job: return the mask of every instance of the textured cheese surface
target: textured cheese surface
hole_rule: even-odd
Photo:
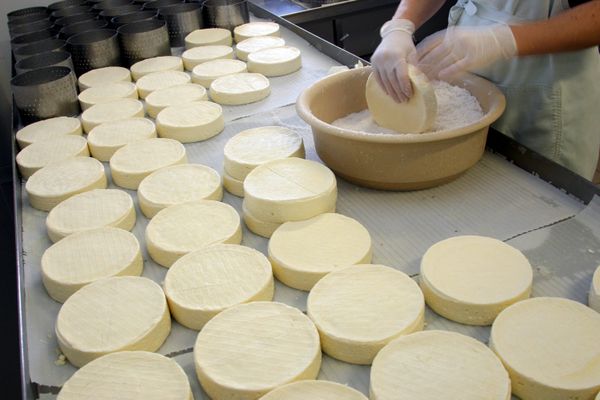
[[[284,127],[274,126],[265,126],[246,130],[229,139],[224,148],[224,170],[232,177],[239,180],[244,180],[247,175],[257,166],[273,160],[290,157],[295,157],[304,158],[305,153],[302,139],[299,134],[292,130]]]
[[[252,37],[263,36],[280,36],[280,29],[279,24],[271,22],[251,22],[236,27],[234,30],[234,34],[236,42],[240,42],[247,39]]]
[[[130,118],[116,121],[109,121],[96,126],[89,133],[87,137],[91,155],[95,158],[101,161],[109,161],[113,154],[120,148],[130,143],[138,142],[138,141],[157,137],[155,124],[151,120],[144,118]]]
[[[151,73],[163,71],[183,71],[183,63],[181,57],[171,56],[161,56],[143,60],[136,63],[131,66],[131,72],[133,79],[137,81],[139,79],[143,76]]]
[[[206,29],[197,29],[188,34],[185,38],[185,47],[188,49],[194,47],[212,45],[219,45],[232,46],[232,34],[228,29],[218,28],[208,28]]]
[[[74,373],[72,377],[64,384],[57,398],[59,400],[78,400],[85,399],[108,400],[193,400],[192,393],[188,379],[184,371],[174,360],[159,354],[141,351],[127,351],[107,355],[93,361]]]
[[[66,135],[82,135],[82,131],[81,124],[78,118],[68,117],[55,117],[30,124],[19,130],[16,134],[16,139],[21,149],[37,141],[56,138]]]
[[[131,230],[135,226],[136,215],[133,201],[130,195],[123,191],[115,189],[95,189],[73,196],[59,204],[50,211],[46,219],[46,225],[50,238],[55,242],[69,235],[86,230],[110,226],[127,230]]]
[[[134,235],[127,231],[111,227],[106,227],[80,232],[69,236],[48,248],[44,253],[41,260],[43,283],[51,297],[60,302],[64,302],[68,297],[85,285],[100,279],[114,276],[133,275],[139,276],[143,268],[143,262],[138,241]]]
[[[174,139],[184,143],[200,141],[208,139],[218,134],[223,130],[225,125],[222,107],[215,103],[207,101],[198,101],[190,103],[167,107],[162,110],[156,118],[157,128],[159,136]]]
[[[206,89],[200,85],[189,83],[187,83],[157,90],[148,95],[146,99],[146,107],[148,115],[155,118],[161,110],[169,106],[177,106],[196,101],[207,100],[208,98]]]
[[[56,332],[61,350],[71,363],[79,367],[105,354],[125,350],[140,350],[155,351],[160,347],[170,332],[170,319],[167,303],[161,287],[150,279],[139,277],[113,277],[100,280],[85,286],[71,296],[62,306],[57,317]]]
[[[143,104],[139,100],[126,98],[112,101],[108,103],[102,103],[94,105],[84,111],[81,116],[84,132],[88,133],[99,124],[107,122],[144,116],[144,109]]]
[[[232,59],[234,54],[233,48],[229,46],[219,45],[210,45],[208,46],[193,47],[183,52],[182,57],[185,69],[189,71],[192,71],[194,67],[205,62],[218,59]]]
[[[230,176],[227,172],[223,172],[223,186],[229,193],[234,195],[238,197],[244,197],[243,186],[243,181],[234,178]]]
[[[294,288],[302,290],[310,290],[319,279],[339,267],[360,264],[367,264],[371,262],[372,254],[372,242],[369,232],[358,221],[340,214],[326,213],[304,221],[287,222],[274,232],[269,242],[268,251],[277,278],[285,284]]]
[[[479,236],[458,236],[436,243],[428,249],[421,261],[421,283],[428,305],[444,317],[463,323],[479,325],[490,325],[501,310],[518,301],[530,297],[533,275],[529,261],[519,250],[497,239]]]
[[[370,364],[379,350],[393,339],[422,329],[424,321],[424,297],[417,284],[407,275],[392,268],[380,265],[365,265],[338,268],[318,281],[311,290],[307,302],[307,313],[320,331],[324,352],[343,361],[359,364]]]
[[[182,71],[175,71],[170,70],[166,71],[154,72],[143,76],[136,81],[139,96],[144,99],[151,93],[157,90],[179,85],[190,83],[191,79],[189,75]]]
[[[270,93],[270,82],[264,75],[253,73],[240,73],[225,76],[215,79],[210,86],[210,95],[212,100],[220,104],[233,105],[238,105],[247,104],[261,100],[267,97]]]
[[[110,166],[113,179],[116,184],[123,187],[133,189],[137,189],[142,179],[158,169],[177,164],[183,164],[187,162],[186,150],[184,146],[176,140],[164,138],[154,138],[128,144],[116,151],[110,160]]]
[[[246,61],[250,53],[267,48],[279,47],[285,45],[285,41],[283,38],[272,36],[259,36],[249,38],[240,42],[236,46],[236,56],[241,60]]]
[[[147,226],[145,235],[149,253],[154,260],[161,265],[168,267],[182,256],[192,251],[200,249],[209,245],[223,243],[240,244],[242,236],[240,222],[240,218],[236,210],[230,205],[216,201],[205,200],[174,205],[166,208],[157,213]]]
[[[418,400],[458,399],[463,400],[510,400],[511,382],[500,361],[485,345],[470,337],[456,333],[443,331],[425,331],[404,336],[384,347],[374,360],[371,370],[370,400],[397,400],[400,392],[405,399]]]
[[[294,47],[286,46],[281,47],[267,48],[255,51],[248,55],[248,71],[253,72],[260,73],[266,76],[270,77],[286,75],[296,71],[301,68],[301,55],[300,50]]]
[[[147,176],[141,183],[138,189],[138,200],[143,213],[150,219],[164,208],[176,204],[200,200],[221,200],[223,195],[221,179],[218,173],[210,167],[199,164],[182,164],[160,169]]]
[[[592,398],[600,389],[600,342],[598,334],[600,330],[600,314],[578,302],[561,298],[540,297],[521,301],[505,309],[496,319],[492,327],[490,338],[490,346],[498,355],[508,370],[513,382],[513,393],[524,400],[544,399],[553,400],[572,398]]]
[[[270,392],[261,398],[261,400],[307,400],[311,399],[316,400],[368,400],[363,394],[352,388],[338,383],[321,380],[305,380],[288,384],[280,387]]]
[[[600,265],[596,270],[593,276],[589,294],[588,303],[590,307],[600,313]]]
[[[274,293],[274,282],[270,264],[267,258],[261,253],[251,248],[238,245],[224,244],[218,244],[189,253],[178,260],[168,271],[164,283],[164,289],[174,318],[183,325],[190,328],[199,330],[213,317],[222,311],[235,305],[252,301],[271,301]]]
[[[100,162],[92,158],[79,156],[53,163],[35,172],[27,181],[25,186],[31,205],[35,208],[42,210],[49,211],[59,203],[76,194],[94,189],[106,188],[107,182],[104,167]]]
[[[318,333],[311,321],[299,310],[283,304],[274,302],[255,302],[236,306],[224,311],[208,322],[200,332],[194,347],[194,358],[198,377],[203,388],[212,399],[256,399],[278,386],[298,380],[313,379],[317,376],[321,362],[321,355]]]
[[[128,69],[121,67],[111,66],[113,67],[106,67],[92,70],[85,73],[79,77],[78,82],[80,92],[90,87],[101,86],[111,83],[118,82],[131,82],[131,75]]]
[[[54,162],[60,161],[77,156],[90,156],[86,139],[81,136],[75,135],[63,135],[54,138],[37,141],[28,146],[19,152],[16,156],[16,162],[22,177],[27,178],[41,168]]]
[[[104,85],[91,87],[81,92],[78,97],[82,109],[84,110],[95,104],[110,102],[122,98],[131,98],[136,99],[138,98],[136,86],[133,82],[116,82]]]
[[[247,70],[246,64],[242,61],[230,59],[218,59],[216,60],[212,60],[195,66],[192,71],[192,81],[208,88],[214,80],[222,76],[246,72]]]

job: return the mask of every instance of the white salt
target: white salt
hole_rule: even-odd
[[[484,114],[478,101],[469,91],[461,87],[455,86],[443,81],[433,81],[432,85],[435,91],[437,102],[437,114],[431,132],[453,129],[465,126],[480,120]],[[350,114],[333,122],[332,125],[345,129],[359,132],[367,134],[381,134],[398,135],[398,132],[377,125],[373,119],[368,109],[359,112]]]

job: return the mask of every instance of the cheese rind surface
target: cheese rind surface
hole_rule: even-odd
[[[188,49],[195,47],[213,45],[218,45],[231,46],[233,41],[231,32],[227,29],[219,28],[209,28],[205,29],[197,29],[188,34],[185,38],[185,47]]]
[[[280,36],[280,28],[279,24],[272,22],[250,22],[245,24],[237,26],[234,30],[234,37],[237,44],[242,41],[253,37],[268,36]]]
[[[28,125],[21,129],[16,134],[16,139],[21,149],[22,149],[37,141],[56,138],[66,135],[82,135],[82,129],[81,124],[78,118],[70,117],[55,117],[49,119],[38,121]]]
[[[140,61],[131,66],[131,74],[134,80],[137,81],[142,77],[151,73],[165,71],[183,71],[183,63],[181,58],[176,56],[160,56],[143,60]]]
[[[81,115],[82,123],[84,132],[88,133],[94,128],[102,123],[144,116],[144,110],[143,103],[138,100],[128,98],[124,98],[107,103],[96,104],[84,111]]]
[[[86,139],[81,136],[75,135],[64,135],[59,137],[37,141],[20,151],[16,156],[16,162],[20,173],[23,178],[28,178],[35,172],[45,166],[55,162],[78,156],[90,156]]]
[[[207,100],[208,96],[206,89],[200,85],[189,83],[156,90],[146,97],[146,111],[150,117],[155,118],[164,109],[170,106],[179,106],[193,102]]]
[[[219,399],[252,400],[257,399],[278,386],[295,381],[316,378],[321,364],[321,355],[318,332],[312,322],[299,310],[281,303],[271,302],[254,302],[235,306],[222,312],[208,322],[200,332],[194,347],[194,359],[198,378],[205,392],[212,398]]]
[[[452,399],[469,400],[510,400],[511,384],[507,373],[499,359],[482,343],[470,337],[453,332],[432,330],[414,333],[395,340],[383,348],[375,358],[371,369],[370,400],[397,400],[400,392],[404,398],[414,400]]]
[[[591,399],[600,389],[600,342],[597,337],[600,330],[600,314],[576,301],[561,298],[539,297],[515,303],[500,313],[492,326],[490,337],[490,347],[499,357],[508,371],[513,383],[513,394],[524,400],[555,400],[572,398]]]
[[[272,36],[260,36],[256,37],[252,37],[237,43],[236,48],[236,54],[237,58],[244,61],[248,61],[248,55],[253,52],[267,48],[280,47],[285,45],[285,41],[283,38]]]
[[[284,385],[270,392],[266,395],[260,398],[260,400],[305,400],[309,399],[330,400],[368,400],[363,394],[348,386],[333,382],[321,380],[305,380]]]
[[[119,149],[127,144],[157,137],[155,124],[150,119],[144,118],[130,118],[116,121],[105,122],[93,128],[88,135],[88,144],[92,156],[100,161],[109,161],[113,154]]]
[[[269,80],[264,75],[253,73],[241,73],[224,76],[216,79],[210,85],[210,98],[217,103],[225,105],[241,105],[256,102],[268,97],[271,91]]]
[[[116,82],[131,82],[131,75],[129,70],[122,67],[110,66],[91,70],[81,75],[78,80],[78,85],[81,92],[89,88],[108,84]]]
[[[195,66],[192,71],[192,80],[193,82],[201,85],[206,88],[209,88],[211,83],[217,78],[228,75],[247,72],[247,67],[245,63],[241,61],[232,59],[218,59],[216,60],[212,60]]]
[[[207,101],[196,101],[190,103],[167,107],[158,114],[156,121],[158,133],[160,137],[174,139],[184,143],[188,143],[206,140],[222,132],[225,126],[222,107],[218,104]]]
[[[248,72],[260,73],[268,77],[275,77],[290,74],[300,69],[302,65],[300,50],[294,47],[288,46],[267,48],[253,52],[248,55]]]

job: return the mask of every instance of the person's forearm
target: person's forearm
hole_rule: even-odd
[[[414,23],[417,29],[434,15],[442,6],[445,2],[445,0],[402,0],[394,16],[395,19],[407,19]]]
[[[600,0],[595,0],[576,7],[547,20],[519,25],[512,25],[511,27],[517,46],[518,55],[522,56],[573,51],[600,45]]]

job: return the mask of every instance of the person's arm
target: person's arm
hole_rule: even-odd
[[[442,6],[445,2],[445,0],[402,0],[397,9],[394,15],[393,19],[409,19],[415,26],[417,30],[420,27],[434,15]]]

